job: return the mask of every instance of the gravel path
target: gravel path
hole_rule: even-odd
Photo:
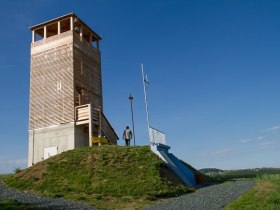
[[[75,202],[59,198],[50,198],[48,197],[35,195],[16,190],[9,187],[0,182],[0,200],[4,199],[8,199],[15,200],[21,203],[31,204],[45,210],[94,210],[93,208],[86,204],[78,202]]]
[[[217,185],[213,185],[208,187],[201,188],[197,190],[193,193],[188,194],[178,197],[170,199],[161,203],[157,205],[153,205],[145,208],[142,210],[218,210],[224,208],[226,205],[235,200],[239,197],[244,193],[251,189],[255,184],[254,182],[246,181],[232,181],[234,182],[229,182]]]
[[[231,202],[235,200],[239,197],[244,193],[251,189],[255,184],[254,182],[246,181],[235,181],[211,186],[198,189],[196,192],[184,195],[179,197],[173,198],[166,200],[162,203],[156,205],[152,205],[145,208],[142,210],[217,210],[221,209]],[[31,204],[47,210],[87,210],[96,210],[88,205],[83,203],[66,200],[59,198],[50,198],[48,197],[35,195],[16,190],[9,187],[0,182],[0,200],[4,199],[8,199],[17,200],[18,202]]]

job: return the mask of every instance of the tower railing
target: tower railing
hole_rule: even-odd
[[[73,34],[73,31],[68,31],[61,33],[47,38],[45,39],[43,38],[39,40],[32,43],[31,44],[32,47],[36,47],[46,43],[48,43],[58,39],[61,39],[62,38]]]

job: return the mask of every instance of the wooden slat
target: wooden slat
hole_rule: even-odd
[[[79,113],[78,111],[77,115],[78,113],[77,117],[89,117],[89,113],[88,112],[86,113]]]
[[[87,108],[79,108],[78,111],[80,113],[88,113],[89,111],[89,109]]]
[[[88,117],[78,117],[76,121],[80,121],[87,120],[90,118]]]
[[[89,114],[88,110],[82,111],[78,110],[78,115],[89,115]]]
[[[76,125],[88,124],[89,122],[89,120],[85,120],[83,121],[78,121],[77,120]]]

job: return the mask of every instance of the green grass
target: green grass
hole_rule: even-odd
[[[16,174],[9,176],[4,179],[9,186],[54,197],[63,197],[87,202],[99,208],[110,209],[134,209],[161,198],[175,196],[192,191],[192,190],[183,185],[175,183],[170,179],[164,178],[172,176],[171,172],[167,169],[163,161],[150,151],[149,146],[138,147],[103,146],[102,147],[82,148],[65,152],[33,166]],[[167,172],[170,176],[165,176]]]
[[[16,201],[8,199],[4,199],[6,200],[0,200],[0,209],[3,210],[9,210],[13,209],[14,210],[39,210],[40,208],[35,207],[31,205],[20,203]]]
[[[4,178],[9,176],[11,174],[0,174],[0,180],[4,179]]]
[[[280,208],[280,174],[272,174],[268,175],[262,175],[252,180],[256,181],[256,187],[255,187],[247,193],[242,196],[237,200],[225,208],[227,210],[238,210],[242,209],[247,210],[253,210],[257,209],[266,210],[279,210]]]

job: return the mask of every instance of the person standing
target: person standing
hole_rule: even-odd
[[[132,138],[132,132],[129,128],[129,126],[127,126],[123,133],[123,139],[125,140],[126,146],[130,146],[130,141]]]

